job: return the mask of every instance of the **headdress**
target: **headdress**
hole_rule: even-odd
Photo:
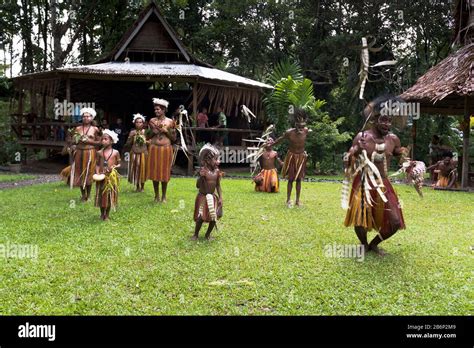
[[[145,116],[144,116],[139,113],[135,114],[133,116],[133,122],[134,124],[137,119],[142,119],[145,123]]]
[[[105,129],[102,131],[103,135],[107,135],[110,136],[114,144],[116,144],[118,141],[118,137],[117,133],[109,129]]]
[[[308,114],[306,110],[302,108],[295,108],[293,116],[294,122],[295,124],[300,123],[306,123],[308,118]]]
[[[153,104],[158,105],[165,106],[163,107],[168,108],[169,104],[170,103],[166,100],[158,98],[154,98],[153,99],[152,98]]]
[[[408,118],[407,115],[403,114],[403,111],[401,107],[404,102],[402,98],[391,96],[384,95],[376,98],[367,104],[362,113],[364,120],[364,125],[368,123],[373,123],[379,116],[384,115],[392,116],[392,123],[396,123],[396,125],[400,127],[404,127]]]
[[[86,108],[82,108],[80,111],[81,116],[82,116],[86,113],[88,113],[92,116],[93,120],[95,118],[97,114],[95,110],[93,108],[87,107]]]
[[[265,146],[270,145],[274,143],[276,141],[270,136],[265,140],[264,145]]]
[[[203,163],[211,158],[220,156],[219,155],[219,150],[211,144],[207,143],[201,149],[199,153],[199,161],[202,166],[203,164]]]

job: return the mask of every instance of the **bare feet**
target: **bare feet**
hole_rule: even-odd
[[[378,256],[383,257],[387,255],[387,254],[383,249],[376,246],[372,246],[371,245],[370,250],[375,252]]]

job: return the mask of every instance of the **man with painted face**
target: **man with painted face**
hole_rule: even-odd
[[[289,148],[283,164],[281,176],[288,179],[287,192],[287,199],[286,203],[288,207],[292,207],[291,197],[293,182],[296,181],[296,196],[295,205],[300,207],[301,180],[304,178],[306,170],[307,154],[305,151],[305,143],[307,136],[310,131],[306,126],[307,114],[305,110],[297,107],[294,111],[295,128],[288,129],[285,134],[277,139],[273,145],[276,146],[284,140],[288,140],[289,144]]]
[[[353,140],[353,144],[344,160],[345,167],[349,174],[354,177],[349,202],[349,206],[344,223],[346,227],[353,226],[358,238],[366,251],[373,251],[382,257],[385,253],[378,245],[393,235],[400,229],[405,229],[405,224],[401,208],[396,194],[387,176],[388,167],[393,156],[407,155],[407,149],[400,146],[400,139],[395,134],[391,133],[392,117],[384,107],[391,98],[381,97],[370,102],[364,110],[366,121],[373,124],[370,128],[359,133]],[[368,244],[367,232],[374,229],[379,233]]]

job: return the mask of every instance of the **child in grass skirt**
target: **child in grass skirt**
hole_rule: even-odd
[[[131,147],[130,154],[128,176],[128,181],[136,187],[136,192],[143,192],[146,179],[146,171],[147,153],[148,155],[145,133],[145,116],[138,114],[134,114],[133,121],[135,129],[131,131],[129,137],[125,146],[126,148]]]
[[[213,145],[207,144],[200,150],[199,157],[201,167],[196,185],[199,191],[195,201],[194,220],[196,223],[195,232],[191,239],[197,241],[203,222],[209,223],[208,229],[205,235],[206,240],[211,239],[210,235],[217,223],[217,221],[222,215],[222,192],[220,183],[223,173],[218,169],[219,161],[219,152]]]
[[[106,129],[103,133],[101,140],[103,147],[97,154],[96,176],[94,174],[94,180],[96,180],[96,187],[95,206],[100,207],[102,220],[109,220],[109,214],[111,208],[115,209],[118,202],[119,184],[119,175],[116,169],[120,167],[120,153],[112,148],[112,144],[118,143],[118,135],[113,131]]]

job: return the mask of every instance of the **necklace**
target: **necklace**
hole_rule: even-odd
[[[387,175],[388,171],[387,160],[385,150],[386,146],[385,141],[385,136],[383,139],[383,143],[379,143],[375,142],[375,148],[372,154],[371,158],[372,162],[383,162],[383,165],[384,171]]]
[[[267,152],[269,153],[264,153],[264,156],[266,159],[270,159],[272,154],[272,152]]]
[[[104,166],[108,167],[108,160],[110,160],[110,159],[113,154],[113,148],[110,153],[110,154],[106,160],[105,157],[105,148],[104,151]]]
[[[84,129],[85,127],[83,123],[82,127],[83,125],[83,135],[88,136],[89,131],[92,125],[89,125],[89,126],[86,132],[84,134]]]

